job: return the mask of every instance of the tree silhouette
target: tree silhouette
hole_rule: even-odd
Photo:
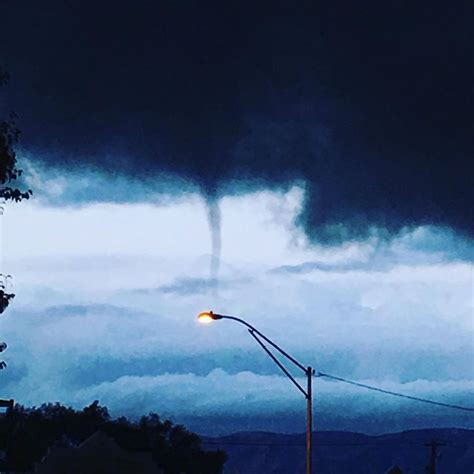
[[[8,200],[18,202],[24,199],[29,199],[32,193],[31,190],[24,191],[14,186],[14,182],[20,178],[22,174],[22,170],[17,167],[17,157],[14,148],[19,139],[20,133],[15,121],[16,115],[10,114],[9,118],[0,120],[0,211],[3,212],[3,206]],[[4,312],[14,297],[14,293],[9,293],[7,289],[7,283],[9,275],[0,274],[0,315]],[[9,77],[7,73],[0,69],[0,86],[7,84]],[[0,361],[0,370],[6,367],[5,361]],[[6,343],[0,343],[1,353],[6,347]]]
[[[131,452],[151,452],[156,465],[162,469],[165,474],[221,474],[227,457],[224,451],[204,451],[199,436],[180,425],[174,425],[168,420],[162,421],[158,415],[153,413],[143,417],[137,422],[133,422],[123,417],[112,421],[106,407],[100,406],[97,400],[82,410],[76,410],[57,404],[47,404],[37,408],[27,408],[17,405],[0,419],[0,450],[5,452],[5,459],[0,461],[0,471],[28,471],[41,460],[52,446],[77,446],[99,430],[111,437],[122,448]]]
[[[385,473],[388,474],[403,474],[403,472],[399,466],[394,466]]]

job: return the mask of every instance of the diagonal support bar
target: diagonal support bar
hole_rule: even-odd
[[[308,393],[303,389],[295,379],[283,365],[263,343],[255,333],[253,329],[247,329],[252,336],[271,358],[285,374],[302,393],[307,400],[309,396]]]
[[[297,366],[303,371],[306,372],[306,368],[295,359],[282,349],[276,344],[257,330],[254,330],[257,334],[276,349],[284,356],[292,362]]]
[[[213,314],[214,317],[220,319],[227,319],[236,321],[244,325],[272,346],[278,351],[285,357],[298,367],[306,374],[307,368],[304,366],[275,343],[243,319],[233,316],[217,314]]]

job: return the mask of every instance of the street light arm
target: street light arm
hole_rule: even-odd
[[[270,357],[278,366],[293,383],[303,394],[308,399],[308,394],[300,385],[288,371],[283,365],[262,342],[252,329],[248,329],[249,332]]]
[[[285,351],[282,349],[275,343],[243,319],[233,316],[214,314],[216,316],[220,319],[228,319],[236,321],[244,325],[251,331],[252,331],[263,339],[267,342],[277,350],[285,357],[289,360],[299,368],[306,374],[308,369],[300,363]]]
[[[250,334],[299,390],[302,392],[306,399],[307,411],[306,422],[306,474],[312,474],[312,436],[313,418],[312,414],[313,410],[312,405],[312,378],[316,372],[311,366],[305,367],[282,349],[275,343],[268,338],[246,321],[238,317],[218,314],[208,311],[199,314],[198,319],[204,323],[209,323],[214,320],[227,319],[236,321],[247,327]],[[296,380],[263,342],[261,339],[265,341],[305,373],[307,380],[307,390],[305,391]]]

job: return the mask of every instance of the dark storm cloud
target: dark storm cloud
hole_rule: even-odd
[[[83,1],[17,2],[10,0],[2,2],[0,62],[13,75],[4,106],[18,111],[24,135],[22,145],[42,161],[62,167],[91,166],[112,173],[143,177],[169,171],[198,183],[207,199],[235,190],[236,183],[254,186],[281,186],[300,179],[307,181],[308,197],[302,222],[312,235],[323,239],[343,239],[365,234],[372,224],[392,231],[414,224],[443,224],[473,236],[472,185],[473,119],[473,5],[467,2],[451,6],[442,1],[416,5],[397,2],[334,2],[318,5],[314,2],[280,2],[267,7],[228,2],[220,5],[202,2],[97,2]]]
[[[155,293],[174,294],[183,296],[187,295],[204,294],[212,292],[215,287],[215,283],[212,279],[196,278],[182,278],[176,280],[170,284],[161,286],[155,289],[142,289],[134,290],[134,292],[141,294],[151,294]]]
[[[206,294],[211,293],[215,290],[217,282],[212,278],[179,278],[170,283],[171,284],[161,286],[155,289],[141,289],[133,290],[132,293],[147,294],[159,293],[166,294],[172,294],[182,296],[186,296],[200,294]],[[222,290],[233,288],[242,283],[248,283],[249,279],[220,279],[219,284],[219,288]]]

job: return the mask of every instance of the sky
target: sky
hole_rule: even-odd
[[[4,24],[0,34],[0,66],[10,73],[10,83],[0,89],[1,116],[15,110],[22,135],[16,151],[24,173],[22,184],[35,192],[30,201],[6,205],[1,220],[1,272],[14,275],[9,284],[17,297],[0,322],[1,338],[8,343],[1,395],[27,405],[59,401],[79,408],[97,399],[114,414],[135,417],[153,411],[206,435],[245,430],[304,431],[305,400],[241,326],[228,320],[203,327],[196,319],[198,312],[208,309],[245,318],[302,362],[324,372],[394,391],[460,405],[474,406],[474,248],[472,166],[473,45],[472,4],[415,6],[402,2],[279,3],[268,7],[229,2],[225,10],[207,2],[107,2],[6,2],[2,4]],[[474,427],[472,414],[390,397],[321,378],[315,378],[315,428],[373,432],[439,426]]]

